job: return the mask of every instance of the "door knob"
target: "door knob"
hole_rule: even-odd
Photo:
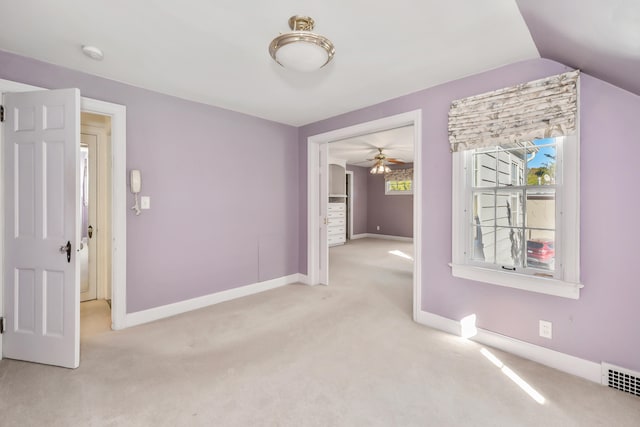
[[[88,228],[88,236],[91,240],[93,233],[93,229],[92,225],[89,225]]]
[[[71,244],[69,240],[67,243],[67,244],[60,247],[60,252],[62,253],[66,253],[67,257],[67,262],[70,263],[71,255]]]

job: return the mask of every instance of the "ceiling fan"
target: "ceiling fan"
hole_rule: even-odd
[[[387,157],[383,152],[383,148],[376,148],[379,152],[375,157],[371,159],[366,159],[369,161],[374,161],[372,160],[381,161],[385,161],[385,160],[390,163],[397,164],[402,164],[406,163],[396,158]]]
[[[388,157],[382,152],[382,148],[378,148],[378,154],[372,159],[366,159],[370,161],[376,161],[370,171],[371,174],[382,174],[390,172],[390,169],[385,162],[396,164],[404,164],[405,162],[395,158]]]

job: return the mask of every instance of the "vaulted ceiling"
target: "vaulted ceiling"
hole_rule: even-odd
[[[172,95],[296,126],[305,124],[521,60],[544,57],[556,60],[636,93],[640,92],[640,2],[636,0],[398,0],[340,1],[280,0],[276,2],[225,0],[142,1],[24,0],[17,2],[0,0],[0,49]],[[331,39],[336,47],[336,58],[326,67],[314,73],[298,73],[284,69],[272,61],[267,50],[269,42],[280,33],[288,31],[287,19],[295,13],[315,18],[315,31]],[[98,62],[81,55],[82,44],[96,45],[104,51],[104,60]]]

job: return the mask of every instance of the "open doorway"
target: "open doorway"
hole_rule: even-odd
[[[82,216],[81,233],[82,244],[79,252],[80,270],[80,298],[81,302],[80,313],[81,339],[111,330],[112,277],[111,218],[112,185],[111,180],[111,117],[82,111],[81,115],[80,156],[80,192]]]
[[[376,292],[411,317],[412,313],[413,233],[413,203],[414,125],[410,124],[328,143],[329,181],[328,222],[328,238],[329,254],[328,259],[329,283],[333,286],[345,286],[365,292]],[[353,278],[358,277],[357,283]]]
[[[328,236],[329,218],[329,168],[330,158],[341,156],[331,149],[337,141],[355,140],[363,137],[405,127],[411,137],[409,162],[403,162],[412,167],[412,182],[418,185],[421,181],[420,160],[421,150],[421,109],[308,137],[308,173],[307,178],[308,204],[307,208],[308,240],[308,258],[307,271],[309,284],[329,284],[329,272],[330,268]],[[398,241],[413,241],[413,256],[400,250],[395,256],[401,258],[403,254],[415,259],[420,259],[421,245],[421,228],[422,208],[419,188],[414,192],[411,206],[412,216],[409,220],[412,224],[410,233],[412,237],[388,235],[384,236],[384,230],[375,223],[367,224],[365,231],[359,231],[356,218],[357,208],[350,210],[353,223],[350,233],[353,242],[357,242],[359,237],[381,240],[387,237],[389,241],[394,241],[392,237],[401,237]],[[411,262],[411,285],[413,316],[415,320],[419,311],[421,299],[420,292],[421,274],[419,262]],[[358,192],[356,183],[358,179],[354,172],[354,186],[353,197],[354,201]],[[367,161],[368,157],[375,160],[375,156],[365,157],[359,161]],[[380,154],[379,148],[384,148],[374,146],[375,151]],[[371,226],[375,227],[373,232],[369,233]],[[341,248],[349,245],[335,245]],[[345,160],[345,174],[347,168]],[[367,165],[368,170],[372,165]]]
[[[110,117],[111,139],[111,154],[109,158],[111,182],[111,209],[108,213],[110,217],[111,237],[110,241],[111,309],[107,314],[111,319],[111,329],[121,329],[127,327],[126,302],[126,125],[126,106],[84,97],[74,104],[78,115],[81,111]],[[7,345],[9,334],[5,332],[0,340],[0,358],[5,357],[75,368],[79,365],[80,317],[80,271],[78,262],[77,279],[73,280],[74,291],[68,295],[77,295],[71,303],[60,304],[57,312],[58,318],[64,317],[66,321],[58,325],[65,325],[64,331],[54,336],[59,338],[55,343],[51,340],[29,347],[32,351],[28,354],[21,350],[27,347],[11,347],[17,351],[8,352]],[[41,88],[7,80],[0,79],[0,94],[5,102],[7,95],[21,93],[19,99],[50,98],[60,95],[61,91],[50,91],[59,94],[45,95],[50,92]],[[5,297],[8,288],[7,281],[0,281],[0,317],[5,316],[8,311],[15,309],[15,299]],[[3,161],[7,145],[3,135],[7,129],[7,122],[1,125],[0,140],[0,169],[5,183],[6,166],[15,164]],[[7,204],[7,191],[0,199],[0,236],[4,242],[7,236],[4,219],[8,211]],[[73,235],[78,244],[71,245],[70,239],[65,246],[57,246],[46,254],[67,252],[67,263],[74,248],[77,252],[81,245],[80,234]],[[0,246],[0,254],[3,261],[0,265],[0,276],[6,277],[6,264],[7,254],[16,252],[8,251]],[[78,168],[73,181],[78,183],[78,192],[73,191],[73,197],[64,199],[64,203],[75,200],[78,193],[80,180],[75,178],[79,175],[79,161],[74,161]],[[81,227],[80,209],[78,205],[78,214],[74,215],[78,233]],[[62,198],[53,197],[49,199],[61,205]],[[57,168],[57,171],[71,170],[67,166]],[[37,334],[36,340],[43,340],[43,334]],[[54,295],[51,304],[58,304],[60,299],[55,300]],[[42,295],[42,293],[32,293],[31,295]],[[78,142],[78,157],[80,147]]]

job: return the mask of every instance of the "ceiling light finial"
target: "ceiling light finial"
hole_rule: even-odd
[[[269,51],[272,58],[283,67],[298,71],[314,71],[321,68],[331,61],[335,53],[335,49],[333,43],[325,37],[312,32],[315,23],[313,19],[309,17],[295,15],[289,18],[289,26],[292,31],[287,33],[282,34],[274,39],[269,46]]]

